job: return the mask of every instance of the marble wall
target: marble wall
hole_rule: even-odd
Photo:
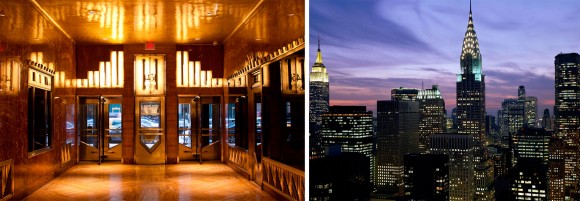
[[[67,143],[73,144],[73,150],[76,145],[74,130],[67,129],[67,122],[74,125],[76,104],[74,99],[75,89],[71,88],[53,88],[53,107],[51,148],[47,151],[34,156],[28,156],[28,66],[23,63],[25,59],[30,59],[32,52],[43,52],[43,64],[54,63],[54,71],[62,71],[75,72],[74,42],[57,29],[38,12],[34,8],[28,1],[14,0],[2,0],[0,5],[5,15],[0,17],[0,57],[0,72],[5,75],[9,65],[5,64],[9,61],[15,61],[14,67],[19,68],[16,77],[7,81],[9,76],[2,76],[0,84],[2,88],[0,95],[0,161],[14,159],[14,171],[15,199],[21,199],[33,192],[75,164],[75,160],[62,165],[61,156],[61,149]],[[76,158],[76,153],[72,150],[70,158]],[[7,85],[12,85],[12,90],[8,89]]]

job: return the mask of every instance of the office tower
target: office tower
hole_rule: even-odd
[[[526,95],[526,91],[524,86],[519,86],[518,91],[518,101],[523,102],[524,104],[523,126],[534,127],[536,123],[537,119],[537,97],[532,96],[528,96]]]
[[[437,85],[433,85],[431,89],[419,90],[417,98],[417,101],[419,101],[419,111],[420,115],[419,130],[420,135],[419,138],[419,153],[426,153],[429,148],[429,135],[437,133],[441,133],[445,131],[446,127],[445,107],[445,103],[441,95],[441,93]]]
[[[543,113],[542,121],[542,125],[541,126],[547,130],[552,130],[552,123],[551,125],[552,118],[551,118],[549,109],[546,108]]]
[[[369,170],[370,162],[368,157],[361,153],[351,153],[348,152],[310,160],[310,200],[368,200],[369,198],[372,187],[370,183],[370,175]]]
[[[563,141],[563,149],[566,150],[563,154],[563,158],[565,163],[565,195],[571,199],[580,199],[575,195],[578,190],[580,178],[579,175],[580,169],[579,165],[580,121],[580,114],[578,110],[580,107],[580,76],[579,72],[580,62],[580,55],[576,53],[565,54],[561,53],[555,57],[555,109],[554,113],[555,119],[555,126],[554,135]]]
[[[522,99],[506,99],[502,102],[501,123],[501,135],[505,137],[510,135],[510,133],[515,133],[520,128],[524,125],[525,105],[525,101]]]
[[[322,54],[320,48],[320,40],[318,40],[318,48],[316,61],[313,65],[312,70],[310,74],[310,98],[309,123],[310,145],[310,158],[317,158],[323,156],[320,138],[320,132],[322,121],[321,114],[328,112],[329,102],[329,77],[327,72],[325,66],[322,61]]]
[[[437,85],[432,85],[431,89],[422,89],[406,88],[402,87],[391,90],[391,100],[396,101],[415,101],[419,102],[420,121],[419,124],[420,139],[419,141],[420,153],[425,153],[428,149],[428,135],[436,133],[440,133],[444,131],[446,126],[445,111],[445,103],[441,95],[441,93]]]
[[[511,149],[513,150],[513,161],[517,161],[522,158],[536,158],[541,159],[542,163],[547,165],[549,158],[549,145],[552,132],[547,131],[541,128],[523,127],[511,136],[512,140],[512,145]]]
[[[510,188],[512,192],[512,200],[529,200],[548,201],[547,169],[548,170],[547,166],[542,159],[536,158],[521,158],[513,169],[510,175]]]
[[[526,96],[525,99],[525,111],[524,122],[524,126],[531,127],[536,127],[537,117],[538,101],[537,97],[531,96]]]
[[[373,126],[373,116],[372,111],[366,111],[366,106],[331,106],[328,113],[322,114],[321,140],[323,147],[326,147],[336,145],[340,146],[341,152],[350,152],[361,153],[368,157],[371,165],[368,166],[370,174],[369,177],[372,183],[374,164],[374,156],[372,155],[373,137],[372,124]]]
[[[502,148],[501,146],[497,145],[488,145],[487,148],[494,161],[494,177],[497,177],[507,175],[508,167],[508,157],[509,149]]]
[[[556,201],[563,201],[566,199],[565,180],[565,166],[564,153],[566,152],[563,140],[556,136],[553,136],[550,140],[550,145],[549,147],[550,151],[548,167],[549,166],[548,172],[549,186],[548,190],[549,194],[549,199]]]
[[[410,154],[405,154],[404,159],[404,196],[406,200],[422,200],[445,201],[449,200],[449,156],[445,154],[420,154],[412,153]]]
[[[417,152],[419,149],[419,132],[418,127],[420,118],[419,111],[419,102],[415,101],[401,100],[389,100],[385,101],[377,101],[377,120],[378,126],[376,138],[377,138],[376,169],[376,175],[375,186],[379,193],[386,194],[395,194],[403,192],[403,160],[404,154]]]
[[[485,118],[485,128],[486,136],[491,137],[492,137],[496,134],[495,131],[496,123],[495,125],[496,119],[496,117],[492,115],[486,115]]]
[[[461,71],[457,76],[456,86],[457,98],[458,133],[461,135],[469,135],[473,137],[474,162],[473,167],[475,172],[471,173],[476,175],[475,188],[475,199],[480,200],[490,200],[494,198],[493,183],[493,167],[485,151],[486,140],[484,124],[485,112],[485,76],[482,71],[482,58],[479,48],[478,39],[474,27],[472,16],[471,4],[467,29],[465,33],[460,59]]]
[[[455,134],[450,133],[448,134],[435,134],[430,136],[430,154],[444,154],[449,156],[449,200],[473,200],[475,195],[475,182],[473,153],[473,138],[471,135]]]

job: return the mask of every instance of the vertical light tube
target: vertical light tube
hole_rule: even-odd
[[[69,79],[68,79],[66,80],[65,81],[65,87],[67,88],[71,88],[71,83]]]
[[[181,56],[182,52],[181,51],[177,51],[176,57],[177,61],[177,65],[176,69],[177,73],[177,87],[183,87],[182,78],[182,60]]]
[[[43,53],[42,52],[38,52],[37,55],[37,61],[38,59],[37,63],[42,64],[43,64]]]
[[[61,76],[60,77],[61,87],[64,87],[65,85],[65,72],[63,71],[60,72]]]
[[[55,88],[60,88],[59,84],[60,78],[60,72],[56,72],[55,75],[55,82],[54,84]],[[0,73],[0,75],[4,75],[6,73]],[[7,76],[10,77],[10,75]]]
[[[137,92],[142,92],[143,88],[143,76],[144,78],[143,71],[143,57],[141,56],[137,56],[136,63],[136,67],[134,79],[135,79],[135,88]]]
[[[212,82],[212,72],[210,69],[208,72],[207,70],[207,74],[206,81],[207,82],[206,85],[207,87],[211,87],[212,85],[211,80]]]
[[[189,56],[187,51],[184,51],[183,59],[183,63],[182,67],[183,71],[183,80],[184,86],[188,86],[189,80],[194,78],[189,77],[189,69],[187,63],[188,65],[189,59],[188,55]]]
[[[80,79],[76,79],[76,87],[78,88],[82,88],[82,80]]]
[[[54,62],[49,62],[48,64],[48,68],[52,70],[56,70],[54,68]]]
[[[100,86],[100,84],[99,71],[94,71],[94,83],[95,81],[94,86],[95,88],[99,88]]]
[[[118,70],[117,65],[117,53],[116,51],[112,51],[111,54],[111,60],[112,78],[112,86],[110,87],[117,87],[118,83],[118,79],[117,74]]]
[[[83,88],[87,88],[88,86],[88,79],[83,79]]]
[[[194,74],[195,80],[195,84],[194,82],[195,87],[200,87],[201,83],[201,62],[199,61],[195,61],[195,70]]]
[[[119,51],[117,55],[118,57],[118,67],[119,71],[118,76],[119,77],[118,81],[119,87],[124,87],[124,56],[123,51]]]
[[[268,65],[266,65],[262,68],[262,72],[263,78],[262,80],[263,86],[269,86],[269,69]]]
[[[201,87],[207,87],[205,86],[206,80],[206,71],[202,71],[201,74]]]
[[[100,87],[104,87],[106,86],[105,77],[106,77],[105,74],[105,63],[103,62],[99,62],[99,66],[100,80]]]
[[[105,68],[106,74],[105,72],[106,80],[106,87],[109,88],[111,87],[111,79],[112,75],[111,70],[111,63],[109,62],[105,62],[106,70]]]
[[[36,52],[32,52],[31,55],[30,60],[35,61],[33,62],[37,62],[37,53]]]
[[[190,77],[189,82],[189,87],[193,87],[194,85],[195,78],[194,75],[194,63],[193,61],[189,61],[189,79]]]
[[[88,71],[88,86],[89,88],[93,88],[94,86],[93,80],[94,76],[93,71]]]

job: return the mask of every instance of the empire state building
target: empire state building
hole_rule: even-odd
[[[320,40],[318,40],[318,44],[317,57],[310,74],[310,116],[309,120],[310,130],[310,158],[312,159],[320,157],[324,154],[322,150],[320,137],[320,132],[322,120],[321,119],[321,114],[327,113],[329,110],[329,77],[325,66],[322,62],[322,54],[320,48]]]

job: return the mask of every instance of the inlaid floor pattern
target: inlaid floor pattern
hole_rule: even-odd
[[[98,165],[94,163],[83,163],[73,167],[29,196],[25,200],[35,201],[72,200],[275,200],[269,194],[261,190],[259,186],[243,177],[226,165],[218,162],[190,163],[184,163],[172,165],[125,165],[111,162]]]

